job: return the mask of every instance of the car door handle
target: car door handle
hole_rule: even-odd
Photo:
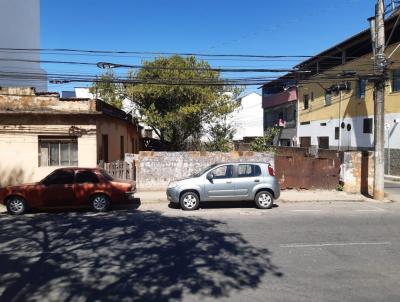
[[[258,179],[254,180],[254,182],[261,182],[259,181],[261,180]]]
[[[232,183],[232,181],[228,181],[225,183],[230,184]]]

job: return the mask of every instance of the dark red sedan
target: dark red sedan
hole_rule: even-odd
[[[63,207],[78,207],[91,206],[94,211],[101,212],[107,211],[111,205],[125,204],[140,205],[140,200],[134,199],[133,195],[136,189],[135,181],[126,181],[116,180],[105,171],[101,169],[77,168],[62,168],[54,171],[38,183],[26,184],[15,186],[11,186],[0,189],[0,202],[6,206],[9,213],[15,215],[20,215],[26,212],[30,208]]]

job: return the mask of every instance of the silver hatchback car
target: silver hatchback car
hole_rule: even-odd
[[[167,191],[168,200],[173,203],[179,204],[183,210],[197,210],[201,201],[255,201],[257,207],[261,209],[268,209],[272,208],[274,201],[280,197],[280,187],[274,175],[274,171],[271,165],[267,163],[224,163],[211,165],[199,173],[195,174],[188,178],[170,182]]]

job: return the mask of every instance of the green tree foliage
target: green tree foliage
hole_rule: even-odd
[[[235,129],[233,129],[231,125],[225,119],[221,119],[220,121],[210,126],[208,133],[209,142],[205,144],[206,150],[209,151],[216,151],[227,152],[232,151],[233,147],[233,137],[235,133]]]
[[[238,89],[229,89],[220,85],[189,85],[193,83],[202,83],[211,81],[216,84],[222,84],[219,72],[211,70],[209,64],[203,60],[199,61],[194,57],[171,56],[173,57],[160,57],[152,61],[143,62],[145,67],[129,75],[140,84],[126,86],[127,94],[137,105],[145,123],[151,127],[160,138],[162,143],[170,150],[184,150],[194,145],[204,131],[205,124],[212,125],[232,112],[238,105],[232,101],[232,95],[238,92]],[[148,84],[160,82],[164,83],[159,85]]]
[[[122,106],[122,102],[125,97],[125,89],[123,85],[119,83],[115,83],[116,77],[112,70],[109,70],[101,76],[93,85],[90,89],[90,92],[97,97],[101,98],[105,102],[115,107],[120,109]]]
[[[257,152],[274,151],[275,149],[273,145],[272,144],[275,137],[275,136],[279,134],[280,129],[277,127],[269,127],[265,132],[263,137],[259,137],[257,138],[251,143],[250,148],[253,151]]]

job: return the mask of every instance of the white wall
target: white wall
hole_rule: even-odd
[[[0,0],[0,44],[2,48],[15,48],[36,49],[40,49],[40,0]],[[19,52],[8,52],[0,51],[0,68],[1,72],[0,81],[0,86],[7,87],[34,87],[39,91],[47,91],[47,81],[45,72],[40,67],[39,63],[11,61],[4,61],[4,59],[9,60],[32,60],[36,61],[40,60],[40,52],[34,52],[25,53]],[[20,79],[15,79],[15,73],[29,73],[37,74],[42,77],[40,80]],[[5,73],[13,76],[13,78],[4,76]]]
[[[255,93],[251,93],[241,98],[241,106],[233,114],[231,120],[232,120],[232,124],[236,131],[234,136],[234,140],[241,140],[245,137],[263,136],[263,118],[262,99],[261,95]]]
[[[373,133],[369,134],[363,133],[363,122],[365,118],[373,118],[373,116],[361,116],[363,117],[347,118],[342,120],[346,125],[351,124],[351,131],[347,131],[347,129],[340,129],[340,136],[341,148],[345,150],[349,147],[352,148],[369,148],[373,147]],[[318,145],[318,137],[329,137],[329,142],[331,147],[338,146],[339,141],[335,139],[335,127],[338,127],[339,123],[338,119],[333,119],[331,120],[325,120],[313,121],[308,125],[298,125],[298,137],[311,137],[311,143],[314,147]],[[394,114],[386,114],[385,118],[385,122],[390,124],[389,135],[390,148],[396,149],[400,149],[400,124],[395,124],[394,119],[400,119],[400,113]],[[385,130],[385,149],[388,145],[388,130]],[[326,123],[326,126],[321,126],[320,123]]]

